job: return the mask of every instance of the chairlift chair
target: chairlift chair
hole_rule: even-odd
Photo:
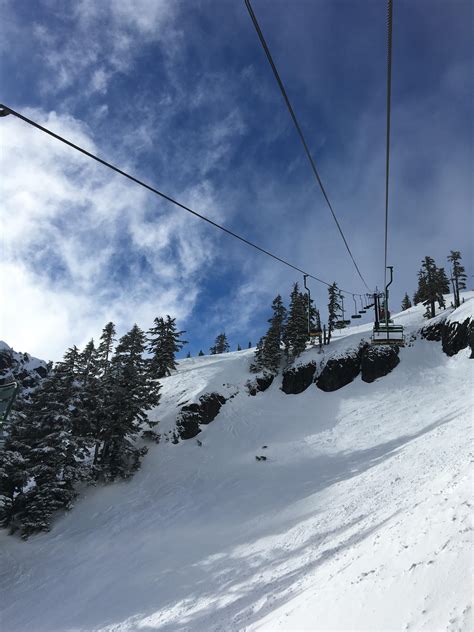
[[[351,319],[360,319],[361,317],[362,316],[357,313],[357,305],[356,301],[355,296],[356,295],[352,294],[353,299],[355,308],[354,312],[355,313],[351,315]]]
[[[373,296],[377,303],[376,312],[376,318],[373,329],[371,341],[372,345],[385,345],[404,346],[405,342],[404,329],[402,325],[395,325],[390,318],[389,304],[388,301],[389,293],[388,288],[391,284],[393,280],[393,266],[386,266],[390,271],[390,280],[385,287],[383,306],[378,306],[380,305],[376,295]]]

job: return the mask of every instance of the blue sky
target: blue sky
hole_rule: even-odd
[[[310,171],[244,5],[240,0],[133,0],[21,1],[1,0],[1,100],[94,151],[187,204],[320,277],[357,293],[364,291]],[[135,322],[147,329],[156,315],[174,314],[187,334],[192,354],[208,349],[218,332],[226,331],[234,348],[262,335],[272,298],[279,292],[287,298],[296,273],[251,250],[8,116],[0,121],[4,291],[9,300],[3,309],[1,337],[14,347],[57,360],[68,345],[82,345],[109,320],[115,320],[121,334]],[[370,286],[382,285],[383,271],[386,30],[386,2],[371,0],[254,0],[253,6],[288,91],[330,197],[357,260]],[[394,1],[392,161],[389,260],[397,270],[392,297],[397,308],[405,289],[412,295],[421,258],[428,253],[442,266],[450,249],[461,249],[469,275],[472,271],[472,137],[473,49],[470,41],[473,9],[470,1]],[[322,309],[326,303],[326,288],[313,282],[312,294]]]

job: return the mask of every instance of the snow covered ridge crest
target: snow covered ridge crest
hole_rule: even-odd
[[[470,346],[471,350],[471,358],[474,358],[474,293],[466,293],[465,302],[457,309],[446,310],[426,323],[423,318],[423,306],[419,305],[394,316],[394,322],[404,324],[408,347],[401,352],[397,346],[386,346],[374,347],[370,345],[371,325],[352,327],[333,339],[329,347],[307,349],[293,365],[283,369],[280,377],[268,374],[257,375],[253,380],[247,380],[245,386],[248,394],[254,396],[266,390],[273,384],[287,395],[298,395],[312,386],[326,392],[336,391],[351,383],[359,376],[363,382],[370,383],[389,374],[400,362],[404,354],[409,354],[417,339],[423,339],[442,342],[442,349],[446,355],[451,356]],[[194,438],[201,430],[201,424],[206,425],[216,417],[221,407],[229,399],[220,394],[219,387],[214,391],[201,392],[196,404],[183,407],[176,421],[178,436],[183,439]],[[204,404],[208,398],[217,404],[218,408],[209,421]],[[235,354],[224,354],[230,358]],[[236,388],[241,389],[243,385],[239,384]]]

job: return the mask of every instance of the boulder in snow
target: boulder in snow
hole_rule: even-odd
[[[201,432],[200,424],[207,425],[215,419],[226,399],[218,393],[210,393],[204,395],[199,398],[199,403],[193,403],[183,406],[176,422],[178,435],[182,439],[186,440],[194,437]]]
[[[317,387],[326,392],[334,391],[339,389],[353,381],[360,371],[361,359],[361,349],[353,350],[346,355],[335,358],[330,358],[326,363],[316,381]]]
[[[307,364],[294,367],[283,372],[282,391],[287,394],[298,394],[304,391],[312,384],[316,370],[316,364],[313,362]]]
[[[393,370],[400,362],[399,355],[399,350],[398,346],[392,346],[384,345],[375,347],[369,346],[365,347],[361,354],[361,377],[364,382],[370,383],[381,377],[385,376]]]

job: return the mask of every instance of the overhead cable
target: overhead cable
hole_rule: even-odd
[[[387,7],[387,96],[386,119],[386,163],[385,186],[385,225],[384,248],[384,288],[387,284],[388,236],[389,199],[389,181],[390,159],[390,139],[391,117],[391,87],[392,65],[392,12],[393,14],[392,0],[388,0]]]
[[[367,289],[371,292],[370,288],[365,280],[353,255],[348,243],[323,184],[308,146],[280,76],[272,57],[268,46],[249,0],[244,1],[270,65],[297,132],[302,144],[307,157],[316,180],[320,188],[348,252],[358,274]]]
[[[10,114],[74,149],[91,159],[101,164],[155,194],[229,235],[264,254],[294,270],[314,280],[327,286],[331,284],[308,272],[265,249],[192,209],[152,186],[83,148],[69,140],[45,127],[33,120],[3,104],[0,104],[0,117],[6,116]],[[352,293],[343,289],[339,290],[347,294]]]

